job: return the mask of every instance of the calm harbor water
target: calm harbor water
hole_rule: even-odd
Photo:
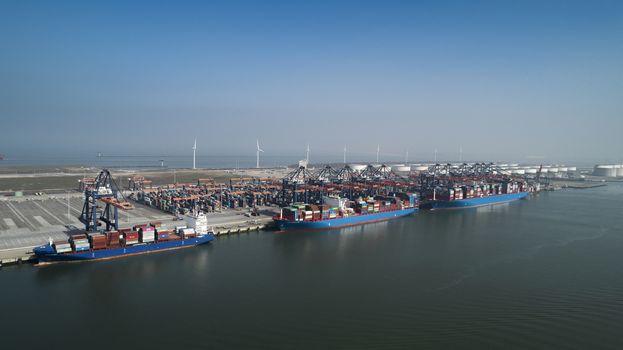
[[[586,349],[623,347],[621,328],[623,324],[623,184],[612,184],[607,187],[546,193],[514,203],[461,211],[420,212],[414,216],[388,222],[331,231],[287,233],[264,232],[227,236],[204,247],[104,262],[36,267],[28,265],[0,269],[0,325],[3,348],[78,347],[136,346],[149,349],[238,348],[316,349],[321,348],[515,348],[519,349],[568,348]]]

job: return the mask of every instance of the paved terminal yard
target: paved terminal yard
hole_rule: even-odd
[[[69,235],[81,230],[85,227],[77,218],[82,213],[83,199],[83,193],[72,192],[68,194],[18,197],[0,197],[0,264],[30,259],[32,255],[32,248],[45,243],[50,239],[67,239]],[[249,210],[225,210],[220,213],[208,213],[208,222],[217,234],[224,234],[259,229],[270,223],[275,208],[265,207],[260,209],[260,215],[252,217],[245,215]],[[134,209],[119,212],[120,228],[129,227],[138,224],[159,221],[170,227],[184,224],[172,215],[133,201]]]

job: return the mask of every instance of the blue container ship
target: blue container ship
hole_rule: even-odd
[[[293,230],[305,230],[338,228],[389,220],[398,218],[413,214],[418,211],[418,203],[416,194],[404,194],[387,197],[379,196],[365,200],[349,201],[339,198],[325,197],[323,205],[297,204],[281,209],[281,213],[272,218],[281,231]]]
[[[175,249],[186,248],[208,243],[214,239],[214,235],[211,233],[193,238],[154,242],[152,243],[142,243],[115,248],[97,250],[91,249],[61,253],[58,253],[55,248],[55,243],[50,243],[35,248],[34,252],[40,263],[64,262],[109,259],[155,252]]]
[[[423,206],[427,209],[454,209],[476,207],[509,202],[522,199],[528,196],[529,192],[517,192],[519,193],[502,194],[485,196],[476,198],[472,198],[455,200],[436,200],[428,202]]]
[[[72,262],[110,259],[190,247],[206,244],[214,240],[214,234],[207,229],[207,220],[203,214],[198,216],[189,218],[192,223],[193,227],[182,226],[178,227],[173,231],[169,231],[159,224],[137,225],[130,229],[124,229],[117,231],[84,233],[70,236],[69,240],[51,241],[47,244],[34,248],[34,253],[38,260],[39,264],[43,264],[59,262]]]
[[[526,198],[530,192],[526,184],[522,182],[502,182],[504,183],[470,185],[442,187],[435,188],[432,193],[428,193],[427,200],[420,206],[425,209],[452,209],[467,208],[483,206],[504,203]]]

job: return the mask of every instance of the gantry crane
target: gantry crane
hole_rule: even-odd
[[[95,179],[94,185],[85,188],[85,194],[82,212],[79,218],[81,222],[85,224],[85,228],[87,232],[93,232],[98,230],[98,219],[106,224],[106,230],[114,229],[118,231],[118,209],[127,210],[134,208],[130,203],[126,201],[109,171],[104,168]],[[98,201],[105,203],[104,209],[98,218]]]

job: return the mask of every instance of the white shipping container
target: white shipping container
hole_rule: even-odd
[[[56,247],[56,253],[63,253],[70,252],[73,250],[69,247],[65,247],[59,248],[61,247]]]

